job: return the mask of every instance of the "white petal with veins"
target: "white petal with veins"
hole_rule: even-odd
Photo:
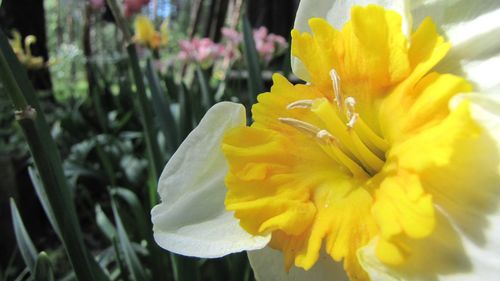
[[[263,248],[267,245],[270,237],[252,236],[242,229],[232,213],[226,211],[224,203],[226,191],[224,180],[228,168],[221,149],[221,141],[226,131],[232,128],[246,125],[245,111],[243,105],[227,102],[223,102],[215,105],[208,111],[198,126],[188,136],[167,164],[160,178],[158,190],[162,202],[151,211],[155,241],[162,247],[168,250],[182,255],[209,258],[219,257],[232,253]]]
[[[497,73],[500,60],[500,45],[497,39],[500,35],[500,1],[492,0],[475,1],[465,0],[422,0],[420,1],[411,1],[411,9],[416,27],[426,17],[431,17],[438,27],[440,31],[452,45],[450,52],[437,66],[438,72],[446,72],[464,76],[474,84],[476,91],[487,92],[500,89],[500,84]]]

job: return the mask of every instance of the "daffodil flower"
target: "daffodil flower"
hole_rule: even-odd
[[[156,242],[165,249],[187,256],[216,257],[245,250],[258,280],[496,280],[500,272],[500,100],[498,93],[500,80],[494,70],[499,63],[500,45],[495,39],[500,27],[500,5],[495,1],[386,1],[382,0],[334,1],[301,0],[292,37],[293,70],[295,74],[306,81],[306,85],[293,85],[280,75],[274,75],[272,91],[260,95],[252,110],[253,124],[247,127],[243,106],[232,103],[219,103],[209,110],[199,125],[187,138],[166,166],[160,179],[158,189],[162,202],[151,211]]]
[[[136,17],[134,24],[134,36],[133,40],[138,43],[146,46],[153,50],[157,49],[162,46],[165,46],[168,42],[168,23],[166,20],[161,24],[160,28],[160,32],[156,31],[154,25],[148,17],[141,15]]]

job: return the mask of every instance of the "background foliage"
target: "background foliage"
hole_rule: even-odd
[[[148,16],[157,28],[164,19],[169,19],[168,45],[153,50],[130,41],[125,34],[131,32],[135,15],[125,18],[121,12],[115,17],[107,4],[95,10],[88,1],[64,0],[45,0],[38,11],[22,1],[3,0],[0,9],[0,167],[0,223],[1,239],[0,280],[253,280],[245,253],[210,260],[181,257],[161,249],[153,242],[149,210],[157,203],[156,184],[161,169],[179,145],[213,103],[225,100],[241,102],[249,108],[256,99],[256,95],[269,87],[271,72],[290,73],[288,48],[274,53],[271,61],[263,61],[253,28],[266,24],[270,31],[288,38],[297,1],[189,0],[153,0],[136,12]],[[223,27],[239,30],[242,42],[234,48],[235,57],[224,53],[204,66],[198,61],[181,60],[178,54],[182,49],[178,42],[195,38],[208,38],[215,44],[227,44],[221,31]],[[37,43],[28,46],[34,57],[42,56],[44,66],[34,70],[19,62],[19,52],[14,53],[8,41],[14,28],[24,37],[32,34],[37,36]],[[113,1],[108,4],[126,5],[125,1]],[[121,17],[125,26],[116,25]],[[28,13],[43,13],[31,18]]]

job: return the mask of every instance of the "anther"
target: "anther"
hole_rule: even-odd
[[[324,130],[321,130],[315,135],[319,138],[333,138],[333,134],[332,136],[328,131]]]
[[[347,116],[349,119],[351,118],[353,113],[355,110],[356,101],[355,100],[353,97],[350,96],[346,98],[344,102],[347,109],[347,113],[346,111]]]
[[[349,96],[344,101],[346,108],[346,116],[348,120],[348,123],[347,121],[346,126],[350,129],[352,129],[354,126],[359,117],[359,115],[355,110],[356,101],[353,97]]]
[[[339,147],[339,143],[338,139],[334,137],[331,133],[326,130],[323,129],[316,133],[316,137],[319,139],[328,143],[333,144],[338,147]]]
[[[311,108],[314,102],[314,100],[297,100],[297,101],[290,103],[287,107],[287,109],[304,108],[308,109]]]
[[[343,109],[341,93],[340,84],[340,78],[338,74],[335,69],[331,69],[329,74],[332,81],[334,94],[335,95],[335,99],[334,99],[337,104],[339,110],[341,110]]]
[[[359,117],[359,114],[357,113],[351,114],[351,118],[350,116],[348,123],[347,121],[346,126],[350,129],[354,128],[354,126]]]

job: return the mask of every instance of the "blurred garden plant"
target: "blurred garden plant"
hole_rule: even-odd
[[[271,91],[260,95],[252,110],[253,123],[248,127],[244,107],[238,104],[225,102],[214,105],[165,166],[158,185],[161,202],[151,212],[156,242],[165,249],[182,255],[212,258],[246,250],[258,280],[495,280],[499,274],[500,188],[500,81],[493,70],[499,63],[500,45],[489,33],[500,25],[496,1],[467,2],[456,8],[451,1],[370,1],[301,0],[292,36],[292,60],[294,73],[308,84],[294,85],[281,75],[274,75]]]
[[[14,116],[29,145],[32,159],[26,160],[30,176],[40,201],[55,233],[62,243],[57,249],[66,251],[69,270],[63,272],[38,249],[40,244],[31,240],[33,233],[27,232],[15,202],[11,201],[12,219],[19,249],[26,266],[16,280],[22,280],[26,277],[38,280],[49,280],[55,276],[49,268],[57,268],[55,275],[63,273],[68,280],[197,280],[202,268],[212,268],[213,264],[205,262],[196,263],[161,251],[153,241],[149,216],[145,211],[156,204],[156,182],[162,166],[191,128],[196,120],[191,113],[190,92],[181,85],[169,83],[168,97],[162,79],[152,66],[151,57],[155,52],[144,52],[144,56],[138,57],[136,45],[140,43],[152,49],[162,46],[166,39],[150,25],[137,31],[136,38],[145,39],[141,42],[132,39],[130,32],[131,20],[125,18],[117,1],[106,1],[115,14],[115,19],[122,31],[125,45],[111,44],[115,56],[109,60],[114,63],[104,67],[90,57],[96,44],[91,39],[91,21],[87,22],[88,48],[84,50],[86,63],[89,93],[81,97],[69,93],[67,99],[60,103],[51,101],[50,109],[56,108],[55,114],[40,104],[38,94],[33,88],[28,78],[23,59],[15,54],[4,35],[0,30],[0,94],[11,98],[5,114],[12,120]],[[90,222],[92,228],[103,233],[88,233],[82,230],[81,221]],[[90,248],[84,241],[93,240],[95,234],[105,237],[105,242],[99,240]],[[249,267],[242,266],[226,272],[242,272]],[[174,102],[180,110],[175,111],[176,116],[170,111]],[[89,19],[93,16],[94,8],[88,4]],[[14,49],[25,51],[19,45],[14,44]],[[95,15],[102,16],[103,5]],[[46,277],[40,277],[39,271],[46,273]],[[4,268],[0,268],[0,274],[3,279]],[[113,41],[117,33],[112,29]],[[239,257],[227,260],[239,261]],[[9,275],[16,271],[9,269]],[[76,63],[71,69],[76,70]]]
[[[33,56],[31,50],[31,45],[36,43],[36,37],[32,35],[29,35],[24,38],[24,49],[21,34],[17,31],[13,31],[12,34],[13,38],[10,42],[11,46],[20,62],[24,65],[29,69],[34,70],[44,68],[48,65],[41,56]]]

